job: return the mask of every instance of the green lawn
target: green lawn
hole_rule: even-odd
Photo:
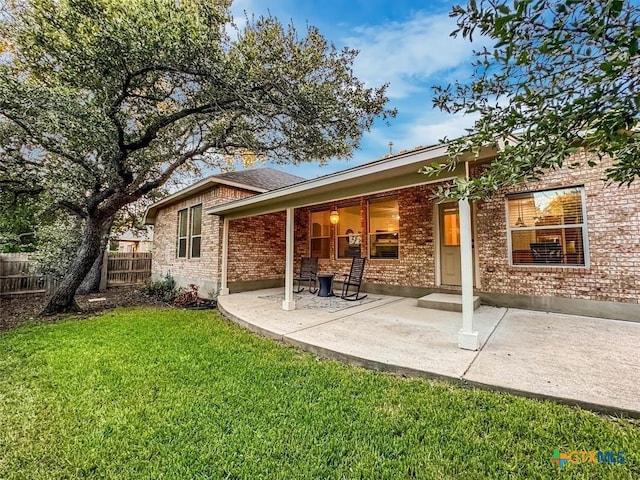
[[[25,327],[0,334],[0,478],[177,478],[252,479],[397,478],[640,478],[640,428],[627,420],[611,419],[561,405],[455,386],[449,383],[399,378],[325,361],[247,333],[221,319],[216,313],[153,309],[124,309],[86,320]],[[569,464],[561,469],[549,461],[554,449],[625,451],[625,465]]]

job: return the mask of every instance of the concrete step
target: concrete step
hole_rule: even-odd
[[[461,312],[462,310],[462,296],[457,294],[432,293],[424,296],[418,299],[418,307],[440,310],[446,311]],[[474,295],[473,300],[474,310],[480,307],[480,298]]]

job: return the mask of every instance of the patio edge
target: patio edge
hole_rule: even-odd
[[[520,397],[550,401],[567,406],[576,407],[596,413],[631,418],[640,418],[640,410],[634,410],[584,401],[566,397],[557,396],[484,383],[468,379],[464,376],[458,377],[445,375],[365,358],[350,354],[333,350],[289,337],[285,334],[278,334],[244,320],[225,309],[223,305],[218,300],[218,311],[229,321],[251,332],[318,356],[331,360],[370,370],[407,377],[449,381],[463,387],[476,388],[487,391],[507,393]],[[482,344],[478,353],[484,348],[484,344]]]

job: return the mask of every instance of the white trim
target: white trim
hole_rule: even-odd
[[[513,262],[512,245],[512,236],[510,232],[510,228],[509,209],[508,203],[509,197],[505,194],[504,201],[504,207],[505,221],[506,229],[505,229],[507,240],[507,249],[506,253],[507,257],[507,265],[510,267],[514,266]]]
[[[446,158],[448,145],[436,145],[428,147],[421,147],[408,152],[404,152],[363,165],[339,172],[327,175],[255,196],[216,206],[209,208],[206,213],[239,218],[281,211],[289,206],[300,207],[324,203],[338,198],[294,204],[295,199],[328,186],[343,183],[347,187],[350,182],[360,180],[359,187],[366,182],[366,177],[389,173],[397,173],[389,176],[396,178],[409,174],[420,175],[418,171],[421,167],[437,160]],[[442,182],[457,177],[455,174],[445,178],[439,178],[423,182],[412,181],[403,185],[383,188],[376,191],[389,191],[419,185]],[[487,147],[475,155],[469,155],[475,162],[495,157],[497,151],[491,147]],[[291,202],[291,205],[269,208],[269,204],[276,201]],[[356,196],[363,196],[366,192],[359,192]],[[253,206],[254,211],[247,213]],[[372,194],[371,190],[365,194]]]
[[[381,260],[386,261],[395,261],[400,260],[400,204],[398,194],[393,194],[383,197],[379,197],[368,199],[366,200],[367,208],[367,248],[368,246],[367,256],[369,260],[376,262]],[[384,234],[381,232],[371,232],[371,213],[370,211],[371,203],[378,203],[383,202],[388,199],[395,199],[398,205],[398,230],[391,231],[385,233],[395,233],[397,236],[397,251],[398,249],[397,257],[390,257],[386,258],[382,257],[371,257],[371,236],[373,235]]]
[[[585,264],[583,268],[590,268],[590,258],[589,237],[588,233],[589,231],[588,226],[586,200],[586,187],[583,185],[581,188],[582,199],[583,233],[583,242],[584,262]]]
[[[229,219],[225,218],[223,221],[222,244],[221,261],[221,286],[219,294],[222,295],[229,295],[228,280],[228,254],[229,232]]]
[[[189,207],[189,224],[188,231],[189,235],[188,242],[188,251],[189,259],[200,259],[202,256],[202,242],[203,234],[202,236],[203,226],[203,218],[204,210],[203,205],[204,204],[200,203]],[[200,235],[193,235],[194,219],[193,210],[199,207],[200,209]],[[199,255],[196,257],[193,256],[193,238],[200,238],[200,248]]]
[[[189,259],[189,227],[190,229],[189,220],[190,217],[189,212],[189,207],[186,208],[177,211],[177,234],[176,255],[175,259]],[[181,213],[183,212],[187,215],[185,217],[186,231],[186,236],[181,236]],[[185,241],[185,255],[180,257],[180,242],[183,238]]]
[[[176,202],[182,199],[188,198],[218,184],[251,191],[258,193],[263,193],[269,190],[245,184],[231,181],[224,179],[218,178],[214,175],[206,178],[196,183],[170,195],[147,207],[144,217],[143,224],[154,224],[156,216],[155,211],[160,208]],[[206,213],[203,207],[203,214]]]
[[[360,236],[360,245],[356,245],[360,247],[360,256],[362,253],[362,213],[361,202],[353,202],[340,205],[336,205],[336,209],[340,214],[340,210],[350,208],[357,207],[358,211],[358,219],[360,223],[357,226],[358,231],[353,233],[354,236]],[[349,260],[353,257],[340,257],[339,254],[340,250],[339,245],[340,238],[346,238],[348,248],[351,244],[349,243],[351,235],[338,233],[338,226],[340,225],[340,221],[334,227],[334,231],[335,239],[334,243],[335,247],[335,260]],[[368,229],[368,218],[364,221],[366,221]]]
[[[284,196],[284,194],[295,194],[305,192],[333,184],[342,181],[359,178],[365,175],[369,175],[382,172],[407,165],[406,158],[412,156],[423,157],[425,158],[416,158],[413,162],[425,162],[436,158],[445,156],[447,148],[443,144],[426,148],[421,152],[427,155],[420,155],[416,152],[401,153],[392,157],[379,160],[367,164],[302,182],[286,187],[267,192],[258,196],[250,197],[219,206],[212,207],[208,212],[217,214],[231,208],[238,208],[251,205],[260,202],[264,202]]]
[[[459,177],[454,176],[450,176],[422,182],[409,184],[396,187],[370,191],[351,196],[333,198],[329,200],[317,201],[295,205],[295,208],[308,208],[329,203],[335,203],[382,193],[393,192],[413,187],[445,182]],[[226,214],[226,207],[236,207],[231,204],[236,202],[228,203],[207,209],[206,213],[210,215],[217,215],[232,219],[237,219],[280,212],[285,210],[285,208],[274,208],[262,211],[258,214],[251,213],[249,214]],[[248,198],[258,198],[263,196],[260,195]]]
[[[481,291],[481,284],[480,265],[478,247],[478,240],[477,217],[477,202],[471,202],[471,209],[472,231],[472,249],[474,268],[474,288]]]
[[[584,185],[571,185],[566,187],[544,188],[537,190],[530,190],[505,195],[504,199],[507,242],[507,263],[509,267],[538,269],[541,268],[560,268],[583,269],[590,268],[590,256],[588,234],[586,200],[586,189]],[[584,265],[560,263],[539,263],[517,264],[513,262],[512,232],[517,231],[526,231],[563,230],[572,228],[580,228],[582,232],[583,255]],[[581,202],[582,222],[574,224],[546,225],[541,226],[511,227],[509,220],[509,200],[521,198],[530,198],[529,196],[537,193],[558,191],[571,189],[579,189],[581,196]]]
[[[447,203],[454,203],[456,200],[446,199],[435,201],[434,204],[433,212],[434,218],[433,222],[434,238],[434,286],[439,287],[443,286],[441,268],[441,245],[441,241],[440,206]],[[472,253],[474,268],[473,283],[474,289],[480,289],[480,271],[479,254],[477,250],[477,229],[476,202],[470,202],[471,208],[472,230]],[[446,285],[446,286],[455,288],[457,285]]]
[[[295,239],[294,230],[294,208],[287,208],[286,213],[286,224],[285,239],[286,243],[285,254],[285,286],[284,299],[282,303],[282,309],[288,311],[295,310],[296,306],[293,292],[294,260],[294,243]]]
[[[320,212],[331,212],[331,208],[324,208],[317,210],[310,210],[308,213],[308,240],[309,244],[308,246],[309,256],[312,256],[312,241],[315,239],[329,239],[329,257],[317,257],[320,259],[331,260],[331,233],[333,226],[329,221],[329,236],[313,236],[312,233],[313,224],[312,221],[312,214]]]
[[[434,277],[434,285],[439,288],[442,284],[441,272],[440,229],[440,218],[439,205],[444,202],[438,201],[433,203],[433,220],[434,250],[433,254],[435,274]]]
[[[462,298],[462,327],[459,333],[458,344],[460,348],[472,350],[477,350],[479,346],[478,332],[473,330],[474,303],[473,300],[473,265],[471,208],[469,200],[465,198],[458,201],[458,205],[460,229],[461,282]]]

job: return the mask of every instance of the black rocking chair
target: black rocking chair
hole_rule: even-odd
[[[294,282],[298,282],[298,288],[294,293],[301,293],[304,289],[301,283],[307,282],[310,293],[314,294],[318,291],[316,287],[317,283],[318,257],[302,257],[300,270],[296,277],[294,277]]]
[[[343,285],[341,296],[340,298],[350,301],[356,301],[364,298],[368,295],[359,296],[365,264],[366,258],[354,257],[352,261],[351,269],[349,274],[344,274],[345,279]],[[356,289],[354,293],[349,294],[349,287],[353,287]]]

